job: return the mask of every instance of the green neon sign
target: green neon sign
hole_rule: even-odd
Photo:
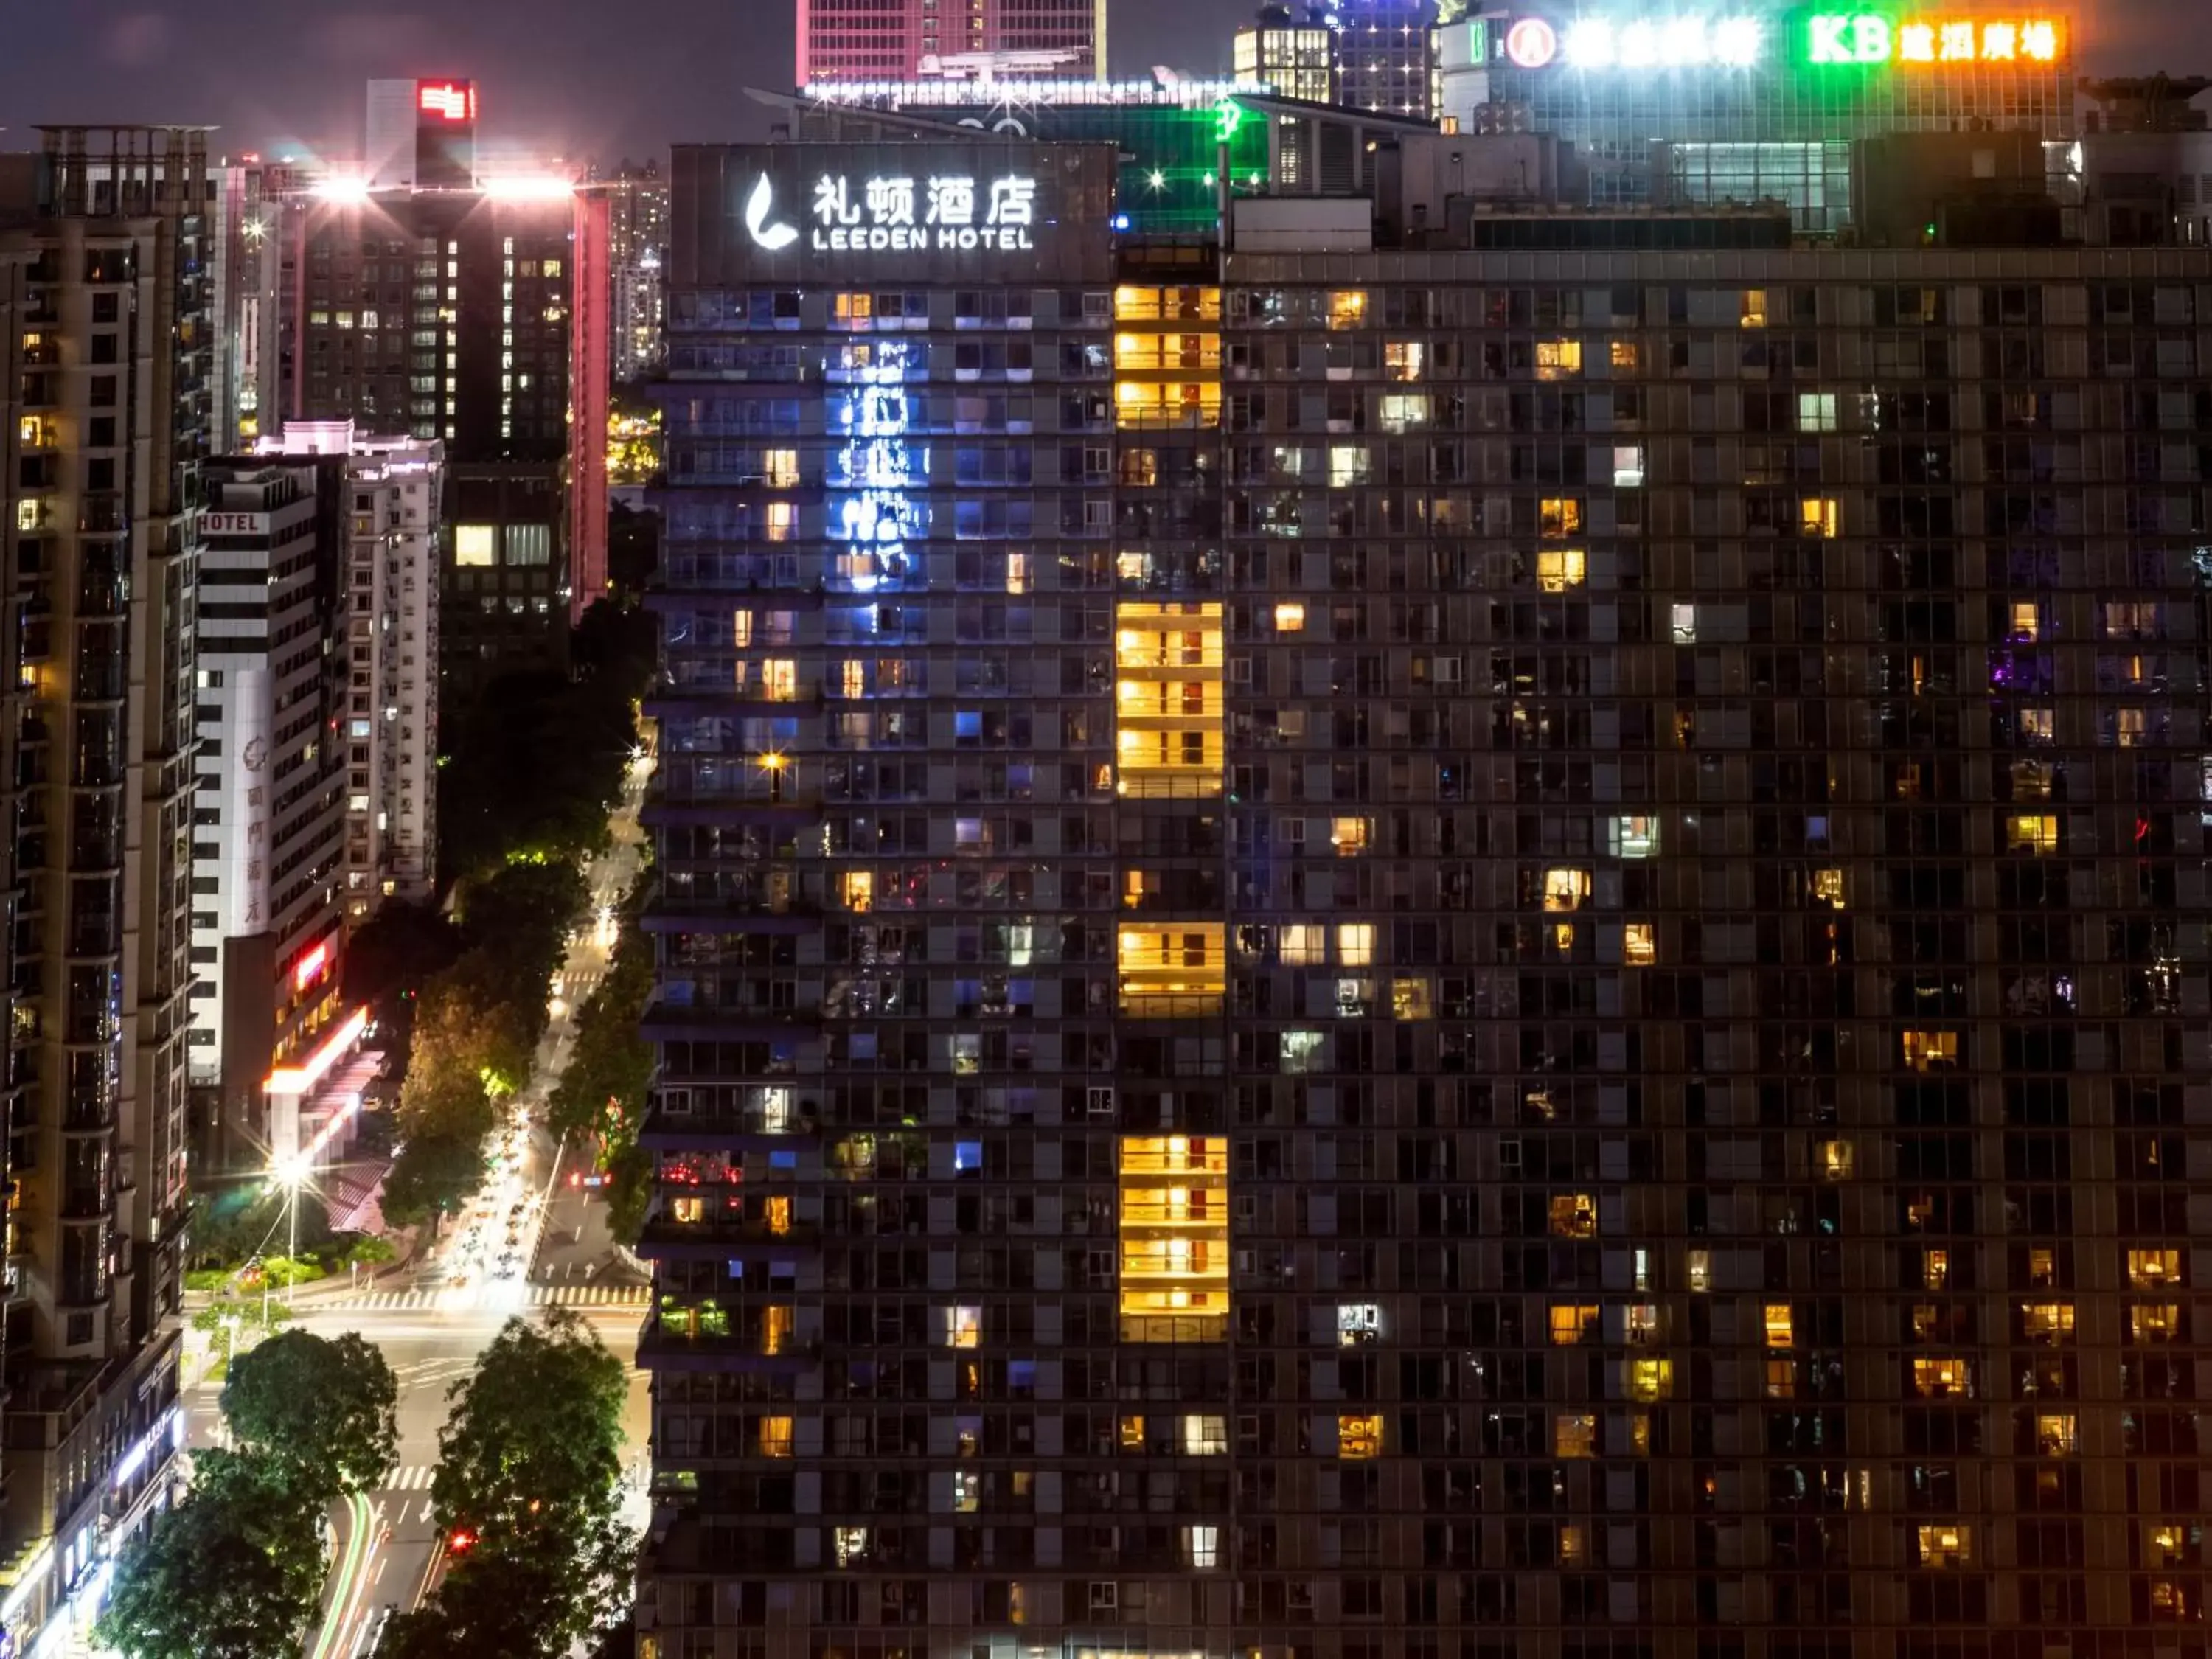
[[[1898,18],[1878,13],[1814,13],[1803,17],[1802,61],[1813,66],[1929,68],[1938,70],[1977,64],[2050,64],[2060,60],[2067,45],[2063,21],[2050,15],[1966,15],[1938,14]]]
[[[1223,143],[1230,142],[1241,126],[1248,113],[1235,99],[1224,97],[1216,106],[1214,110],[1217,129],[1217,142]]]
[[[1893,46],[1891,26],[1887,18],[1874,15],[1815,14],[1808,19],[1807,60],[1809,64],[1869,65],[1890,62]]]

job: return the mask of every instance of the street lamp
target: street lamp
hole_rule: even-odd
[[[288,1264],[287,1307],[294,1305],[296,1280],[296,1252],[299,1195],[312,1174],[312,1161],[307,1156],[296,1152],[273,1160],[268,1175],[273,1184],[284,1189],[288,1195],[288,1247],[285,1259]],[[268,1326],[270,1284],[264,1273],[263,1323],[265,1336]]]

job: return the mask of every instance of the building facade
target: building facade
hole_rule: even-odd
[[[976,56],[1025,60],[1073,76],[1103,80],[1107,69],[1107,0],[971,0],[965,6],[939,8],[936,0],[797,0],[796,86],[832,82],[900,81],[937,71],[943,59]]]
[[[1322,7],[1300,8],[1280,4],[1263,5],[1255,21],[1237,30],[1232,40],[1232,68],[1237,81],[1265,85],[1281,96],[1324,103],[1336,100],[1336,50],[1339,33],[1329,26],[1328,12]]]
[[[1336,101],[1351,110],[1428,119],[1435,112],[1435,52],[1432,32],[1437,21],[1437,0],[1331,0],[1320,9],[1336,37]]]
[[[213,1095],[205,1146],[217,1167],[264,1166],[269,1142],[259,1108],[270,1072],[313,1051],[335,1012],[342,955],[346,869],[345,641],[352,624],[346,579],[349,532],[345,459],[216,458],[205,468],[197,648],[198,754],[193,824],[191,1083]]]
[[[182,1432],[178,1405],[179,1258],[186,1216],[187,1072],[198,508],[212,419],[214,303],[205,132],[195,128],[45,129],[33,199],[7,202],[0,240],[26,256],[8,352],[18,366],[4,523],[14,914],[9,1063],[5,1497],[0,1522],[0,1626],[18,1652],[74,1639],[96,1608],[113,1554],[170,1489]]]
[[[2212,262],[2201,249],[1791,247],[1782,216],[1566,213],[1376,246],[1404,205],[1237,202],[1219,267],[1110,233],[1113,150],[947,141],[676,150],[660,768],[645,812],[657,841],[653,1209],[655,1512],[639,1607],[641,1655],[1250,1654],[1333,1659],[2024,1659],[2203,1653],[2203,1297],[2212,1186],[2203,883]],[[1407,139],[1377,179],[1432,177],[1466,138]]]
[[[657,160],[636,167],[625,160],[611,179],[599,185],[609,201],[608,249],[612,307],[612,375],[617,385],[636,381],[662,362],[665,310],[662,267],[668,243],[668,183]]]

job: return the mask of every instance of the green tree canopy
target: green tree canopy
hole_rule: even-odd
[[[387,1223],[403,1226],[420,1224],[436,1212],[456,1210],[482,1186],[486,1167],[482,1130],[471,1133],[433,1133],[410,1138],[403,1145],[384,1183],[380,1206]]]
[[[199,1453],[192,1490],[173,1510],[156,1518],[144,1535],[125,1551],[94,1635],[98,1644],[135,1659],[292,1659],[301,1652],[309,1624],[318,1612],[326,1565],[318,1521],[321,1500],[293,1483],[284,1468],[261,1458],[217,1450]]]
[[[235,1437],[255,1453],[292,1467],[294,1483],[327,1499],[343,1492],[368,1490],[380,1482],[397,1458],[396,1378],[381,1352],[355,1332],[331,1340],[295,1329],[265,1341],[232,1363],[222,1396],[222,1408]]]

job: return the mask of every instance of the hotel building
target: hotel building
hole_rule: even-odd
[[[660,765],[644,812],[655,838],[652,1260],[655,1492],[637,1620],[645,1659],[1024,1659],[1039,1653],[1336,1659],[2200,1659],[2205,1650],[2204,1286],[2212,1254],[2212,1036],[2207,1036],[2207,592],[2212,591],[2212,254],[2066,244],[2052,213],[1991,210],[2045,187],[1977,134],[1907,136],[1882,153],[1903,245],[1844,250],[1794,240],[1786,210],[1529,202],[1521,138],[1401,131],[1351,147],[1353,190],[1233,197],[1216,241],[1117,234],[1117,150],[913,130],[906,140],[678,148],[673,155]],[[1244,120],[1354,121],[1248,96]]]

